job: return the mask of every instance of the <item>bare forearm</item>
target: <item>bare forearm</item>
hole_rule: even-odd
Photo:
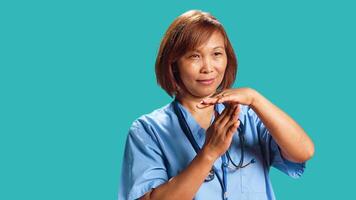
[[[166,199],[177,200],[189,200],[193,199],[196,193],[201,185],[204,181],[208,174],[215,160],[211,157],[204,153],[204,150],[198,154],[192,161],[185,170],[184,169],[181,173],[174,177],[169,181],[163,184],[144,196],[141,200],[160,200]]]
[[[295,162],[302,162],[310,159],[314,152],[314,146],[311,140],[300,126],[290,117],[280,109],[269,101],[259,93],[257,91],[253,90],[254,99],[251,105],[252,108],[257,114],[270,132],[272,136],[282,150],[283,155],[288,159]]]

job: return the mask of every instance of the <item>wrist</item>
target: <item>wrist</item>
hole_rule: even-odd
[[[211,152],[207,149],[203,147],[201,151],[200,151],[198,155],[206,164],[213,165],[213,164],[219,156],[218,156]]]
[[[261,94],[257,91],[251,88],[250,89],[251,101],[250,107],[252,108],[256,108],[261,98]]]

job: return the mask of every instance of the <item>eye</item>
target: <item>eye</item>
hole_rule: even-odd
[[[200,57],[200,55],[198,54],[193,54],[188,57],[194,59],[199,59]]]
[[[215,51],[214,56],[221,56],[223,54],[220,52],[216,52]]]

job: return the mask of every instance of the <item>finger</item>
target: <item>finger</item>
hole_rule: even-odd
[[[227,90],[220,92],[213,95],[204,99],[199,103],[203,104],[216,104],[218,100],[224,96],[226,96],[228,94],[228,90]]]
[[[225,127],[226,125],[229,121],[233,121],[233,117],[235,112],[237,108],[237,106],[235,105],[230,106],[229,108],[225,108],[228,109],[228,114],[222,119],[221,124],[221,125]]]
[[[230,91],[227,91],[223,93],[218,97],[220,97],[228,96],[232,93]]]
[[[235,133],[236,133],[238,126],[239,128],[240,122],[238,119],[237,121],[236,121],[230,125],[227,131],[226,136],[228,139],[231,139],[234,134]]]
[[[238,107],[234,110],[234,114],[233,112],[229,121],[226,125],[228,127],[235,123],[237,120],[238,122],[238,118],[240,111],[239,106],[236,106]]]
[[[233,120],[229,121],[231,122],[227,124],[227,127],[229,127],[227,133],[226,131],[227,138],[232,137],[233,133],[235,133],[241,122],[238,118],[240,112],[240,108],[238,105],[238,108],[234,114],[233,119]]]
[[[222,90],[224,91],[220,91],[209,97],[212,98],[218,98],[222,96],[224,96],[224,94],[229,90]]]
[[[237,104],[237,108],[235,112],[235,117],[234,115],[235,118],[234,119],[238,120],[239,119],[239,115],[241,110],[240,104]]]
[[[210,98],[211,97],[204,99],[199,103],[201,104],[208,105],[212,105],[217,103],[220,98],[221,97],[216,97]]]
[[[238,120],[239,110],[239,106],[237,105],[235,109],[231,115],[229,120],[226,124],[226,125],[224,126],[229,127]]]
[[[220,93],[213,95],[210,97],[206,98],[199,102],[200,103],[195,106],[200,109],[208,107],[212,105],[218,104],[217,103],[217,102],[221,97],[222,94]]]
[[[226,94],[228,93],[224,92],[222,93],[221,93],[215,96],[214,98],[220,99],[222,97],[228,95]]]
[[[236,102],[236,101],[232,95],[226,95],[222,97],[217,100],[217,103],[232,102]]]

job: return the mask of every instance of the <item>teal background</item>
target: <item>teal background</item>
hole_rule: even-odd
[[[117,195],[124,145],[128,129],[134,119],[169,103],[172,99],[156,84],[154,70],[155,57],[163,34],[175,17],[190,9],[199,9],[210,12],[224,24],[239,59],[239,70],[235,87],[253,87],[293,117],[306,131],[315,142],[316,154],[308,163],[306,172],[301,179],[294,180],[273,169],[271,175],[277,199],[350,199],[354,196],[355,142],[355,60],[355,5],[350,1],[229,1],[130,1],[81,1],[77,0],[35,1],[0,1],[0,199],[8,200],[27,199],[45,200],[50,199],[117,199]]]

